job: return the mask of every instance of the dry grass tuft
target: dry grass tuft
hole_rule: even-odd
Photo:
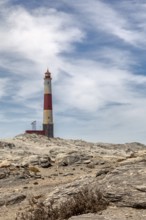
[[[60,205],[55,207],[54,200],[50,201],[50,205],[47,207],[42,203],[37,202],[34,198],[34,197],[30,200],[30,204],[26,211],[21,213],[18,213],[16,219],[14,220],[62,220],[67,219],[74,215],[77,215],[89,213],[97,213],[97,212],[107,208],[108,203],[107,202],[99,191],[95,190],[90,190],[86,187],[79,192],[68,199]]]

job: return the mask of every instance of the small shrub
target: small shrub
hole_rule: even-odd
[[[71,197],[61,204],[57,206],[55,206],[55,204],[54,200],[50,200],[50,205],[47,207],[42,203],[37,202],[33,197],[29,202],[29,207],[25,212],[17,214],[16,220],[62,220],[67,219],[74,215],[77,215],[89,213],[96,213],[106,208],[108,204],[106,200],[105,200],[100,192],[96,190],[90,190],[86,187],[80,191],[76,194]]]

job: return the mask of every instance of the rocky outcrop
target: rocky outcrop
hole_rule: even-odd
[[[102,169],[98,171],[95,178],[93,177],[88,176],[76,181],[71,184],[64,185],[63,187],[58,188],[58,187],[50,194],[48,196],[49,200],[50,198],[52,199],[54,194],[55,199],[58,201],[64,197],[66,197],[70,195],[76,194],[81,187],[84,188],[82,187],[88,186],[94,188],[98,188],[103,194],[106,199],[112,204],[116,204],[116,206],[121,207],[144,208],[146,208],[146,161],[139,161],[134,164],[122,165],[117,166],[119,167],[114,168],[110,171],[109,169]],[[48,199],[44,202],[47,204]]]
[[[129,219],[138,220],[146,219],[146,146],[139,143],[114,144],[96,143],[91,143],[80,140],[64,140],[59,138],[49,139],[43,136],[38,136],[35,134],[20,135],[12,139],[0,141],[0,204],[1,208],[0,213],[0,219],[4,220],[11,219],[16,219],[9,214],[12,213],[11,206],[15,209],[14,213],[16,213],[18,204],[22,209],[23,205],[27,206],[31,198],[35,198],[36,205],[40,203],[47,207],[51,201],[58,206],[68,201],[74,196],[79,194],[83,189],[87,188],[93,192],[95,189],[102,194],[103,199],[107,202],[108,206],[106,210],[101,211],[96,214],[89,214],[78,216],[72,216],[70,220],[94,219],[101,220],[112,219],[125,220]]]
[[[146,218],[146,210],[144,209],[136,209],[124,207],[123,209],[123,207],[109,206],[107,209],[100,212],[96,214],[91,214],[91,213],[78,216],[74,216],[68,219],[71,220],[145,220]]]
[[[93,183],[94,178],[84,177],[86,178],[80,178],[80,179],[75,181],[72,183],[66,184],[62,186],[58,187],[55,188],[52,192],[45,196],[48,198],[44,201],[44,205],[46,205],[46,206],[50,204],[51,203],[49,202],[53,200],[56,205],[61,204],[67,200],[71,198],[70,197],[78,193],[79,192],[83,189],[87,187],[92,185]]]
[[[106,175],[104,179],[98,181],[98,178],[97,180],[101,190],[104,192],[105,198],[110,202],[116,204],[116,206],[126,207],[141,208],[146,208],[146,161],[140,160],[142,161],[137,161],[134,163],[124,165],[122,164]]]
[[[0,142],[0,148],[2,149],[6,148],[11,149],[15,148],[15,145],[12,143],[1,141]]]

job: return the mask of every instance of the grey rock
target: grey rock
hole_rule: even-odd
[[[26,197],[25,195],[21,194],[13,194],[15,195],[11,195],[6,201],[6,205],[11,205],[19,203],[23,201]]]
[[[81,158],[80,157],[78,154],[72,154],[68,155],[64,154],[59,154],[61,155],[57,155],[56,162],[57,162],[59,166],[66,166],[71,165],[79,161],[80,161]]]
[[[98,161],[97,162],[96,160],[95,165],[104,165],[106,162],[102,160]]]
[[[0,172],[0,179],[2,179],[7,177],[7,174],[4,172]]]
[[[4,161],[0,161],[0,168],[7,168],[11,166],[11,162],[7,160],[2,160]]]
[[[136,209],[124,207],[124,208],[121,207],[109,206],[107,209],[102,211],[102,213],[92,214],[92,213],[76,216],[72,216],[74,217],[69,218],[69,220],[145,220],[146,218],[146,210],[144,209]]]
[[[39,165],[43,168],[47,168],[51,166],[52,166],[50,157],[47,155],[45,155],[41,157],[39,161]]]
[[[25,195],[18,193],[14,193],[12,194],[8,194],[5,196],[0,198],[0,206],[7,205],[13,205],[21,202],[27,197]]]
[[[87,160],[83,161],[83,164],[87,164],[91,163],[91,160]]]
[[[63,176],[71,176],[75,174],[72,173],[67,173],[63,174]]]
[[[144,189],[146,188],[146,162],[141,161],[137,161],[133,164],[124,165],[119,166],[105,176],[106,177],[98,182],[100,188],[104,194],[106,199],[111,202],[116,204],[116,206],[140,208],[146,208],[146,198]]]
[[[40,158],[40,163],[45,163],[49,161],[49,159],[47,158]]]
[[[0,141],[0,148],[7,148],[11,149],[15,148],[15,145],[13,143],[5,142]]]
[[[51,163],[51,160],[49,156],[48,155],[44,155],[40,157],[40,162],[45,162],[50,161]]]
[[[47,195],[46,196],[47,200],[46,198],[44,202],[45,205],[49,205],[51,200],[53,199],[57,204],[61,204],[64,201],[70,198],[70,195],[74,195],[78,193],[81,189],[85,187],[90,186],[93,184],[94,180],[94,178],[90,177],[84,177],[86,178],[81,178],[77,180],[72,183],[66,184],[62,186],[58,187],[55,188],[54,191],[53,191]]]
[[[42,168],[47,168],[52,166],[50,162],[49,161],[47,162],[41,162],[40,165]]]
[[[98,170],[96,174],[96,177],[103,175],[105,175],[110,171],[109,167],[107,170],[107,168],[103,168],[103,169]]]
[[[25,195],[21,194],[15,194],[13,195],[12,195],[8,198],[7,199],[5,204],[8,205],[13,205],[21,202],[27,197]]]
[[[29,157],[27,161],[29,163],[33,165],[39,165],[39,161],[40,157],[37,155],[33,155],[29,156]]]
[[[95,164],[92,162],[88,164],[87,163],[86,167],[91,169],[95,168]]]

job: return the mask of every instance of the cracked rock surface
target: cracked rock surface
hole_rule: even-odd
[[[82,188],[87,187],[91,189],[97,188],[102,194],[105,200],[108,201],[108,208],[95,214],[91,213],[85,214],[78,216],[73,216],[68,219],[73,220],[95,219],[100,220],[146,220],[146,146],[139,143],[113,144],[97,143],[91,143],[80,140],[66,140],[58,138],[49,139],[46,137],[33,134],[23,134],[11,139],[0,140],[0,220],[15,220],[18,211],[23,210],[28,206],[31,197],[47,206],[52,198],[56,205],[61,204],[65,201],[70,199],[72,195],[77,194]]]

